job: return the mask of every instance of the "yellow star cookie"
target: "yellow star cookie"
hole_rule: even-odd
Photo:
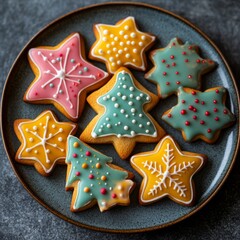
[[[140,204],[150,204],[166,196],[178,203],[184,205],[192,205],[194,200],[194,184],[192,180],[193,175],[201,168],[204,163],[206,156],[202,154],[181,151],[178,146],[170,136],[167,136],[161,140],[153,151],[136,154],[131,159],[131,165],[136,171],[144,177],[140,190]]]
[[[89,57],[92,59],[101,61],[105,63],[109,72],[112,73],[116,72],[119,67],[124,66],[130,66],[136,69],[140,70],[145,71],[146,67],[146,58],[144,52],[151,46],[155,39],[155,36],[142,32],[140,32],[137,28],[134,17],[128,17],[122,20],[121,20],[115,25],[98,24],[94,25],[94,32],[97,39],[93,45],[90,51]]]
[[[39,173],[45,176],[48,176],[57,162],[63,165],[66,155],[66,146],[67,138],[70,134],[74,134],[78,125],[66,122],[59,123],[56,119],[51,111],[45,111],[39,115],[36,119],[32,120],[28,119],[19,119],[14,122],[14,128],[15,132],[21,143],[21,145],[16,153],[15,160],[20,163],[28,165],[33,165]]]

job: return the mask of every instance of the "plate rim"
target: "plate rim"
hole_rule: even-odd
[[[236,81],[230,68],[223,54],[211,39],[205,33],[192,23],[188,20],[170,11],[154,5],[140,2],[129,2],[121,1],[119,2],[107,2],[94,4],[83,7],[77,9],[67,13],[57,18],[46,25],[42,28],[27,42],[18,55],[12,65],[9,71],[3,88],[1,101],[0,118],[1,122],[0,124],[3,143],[4,148],[11,166],[14,172],[18,179],[25,189],[30,195],[35,200],[53,214],[69,223],[76,225],[74,226],[82,227],[88,229],[102,232],[115,233],[138,233],[152,231],[164,228],[180,222],[196,213],[206,205],[216,194],[225,182],[230,173],[234,164],[236,160],[239,149],[240,141],[240,137],[238,133],[237,141],[232,160],[221,182],[217,185],[216,189],[212,192],[210,196],[191,212],[175,220],[168,223],[162,224],[156,226],[143,228],[125,229],[117,229],[98,227],[93,226],[75,221],[75,220],[70,219],[56,210],[53,209],[49,206],[43,200],[36,196],[29,186],[25,183],[23,178],[18,172],[15,166],[14,161],[10,156],[7,145],[5,141],[5,134],[3,128],[3,106],[7,85],[12,74],[13,74],[13,70],[19,59],[26,50],[33,40],[43,33],[46,30],[50,27],[63,19],[75,14],[80,13],[83,11],[99,7],[109,6],[116,5],[125,5],[132,6],[143,7],[159,11],[177,19],[184,23],[188,26],[194,30],[204,38],[215,50],[219,55],[224,64],[229,75],[232,81],[236,93],[238,112],[239,116],[240,110],[240,98]],[[238,132],[240,132],[240,121],[238,116]]]

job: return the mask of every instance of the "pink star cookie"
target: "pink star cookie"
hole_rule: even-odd
[[[55,47],[39,47],[31,49],[30,50],[28,55],[31,68],[36,76],[24,95],[24,101],[32,103],[54,104],[56,108],[73,121],[77,121],[81,114],[82,113],[87,92],[94,90],[106,83],[108,74],[102,70],[89,63],[85,60],[83,41],[78,33],[73,33]]]

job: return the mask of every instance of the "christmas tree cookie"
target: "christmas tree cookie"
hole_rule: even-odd
[[[39,173],[47,177],[51,172],[56,164],[64,164],[65,159],[66,155],[66,141],[69,134],[74,134],[77,129],[77,125],[72,123],[64,122],[58,122],[55,117],[51,111],[45,111],[39,115],[36,119],[32,120],[28,119],[21,119],[15,120],[14,125],[14,129],[17,136],[21,143],[21,145],[18,150],[15,157],[16,161],[22,164],[29,165],[33,165]]]
[[[159,96],[162,98],[165,98],[175,93],[176,95],[179,86],[200,89],[201,83],[200,85],[201,76],[211,70],[215,65],[213,61],[209,59],[202,59],[199,55],[199,50],[197,46],[191,45],[187,42],[184,44],[177,38],[173,38],[170,42],[167,47],[160,49],[155,50],[150,53],[150,57],[154,65],[154,66],[149,72],[145,74],[145,78],[157,84]]]
[[[145,51],[151,47],[155,39],[154,36],[147,33],[141,32],[138,30],[135,21],[134,17],[127,17],[114,25],[98,24],[94,25],[94,32],[97,40],[93,45],[90,51],[89,58],[100,61],[105,62],[109,73],[113,73],[117,71],[119,67],[123,66],[128,67],[132,67],[138,70],[145,71],[146,67],[146,62]]]
[[[111,164],[112,158],[102,154],[82,142],[77,138],[69,135],[67,146],[67,156],[66,160],[67,166],[66,190],[70,190],[74,189],[71,206],[71,211],[75,212],[87,209],[91,207],[97,203],[101,212],[107,210],[116,205],[120,205],[127,206],[130,202],[129,195],[134,185],[133,181],[125,178],[133,177],[133,175],[115,165]]]
[[[97,89],[107,81],[107,73],[89,63],[85,59],[85,51],[82,39],[78,33],[73,33],[55,47],[39,47],[30,49],[28,57],[29,59],[30,65],[36,77],[27,90],[24,97],[24,101],[31,103],[40,103],[47,104],[51,103],[67,117],[73,121],[77,121],[83,111],[86,95],[89,91]]]
[[[163,114],[162,119],[164,120],[173,127],[182,131],[182,135],[186,141],[193,141],[197,139],[201,139],[209,143],[214,143],[218,139],[221,129],[230,126],[234,121],[234,117],[232,113],[227,108],[225,105],[226,97],[226,89],[222,87],[218,87],[209,89],[204,92],[201,92],[193,89],[180,87],[178,93],[178,104]]]
[[[177,143],[169,136],[167,136],[161,140],[153,151],[136,154],[131,159],[131,165],[139,174],[143,176],[143,180],[140,188],[139,199],[140,203],[144,205],[153,203],[167,196],[174,201],[180,204],[188,206],[194,204],[194,184],[192,179],[194,174],[198,172],[203,165],[206,158],[205,155],[196,153],[181,151]]]
[[[164,131],[152,117],[147,113],[158,103],[158,97],[146,89],[136,80],[128,69],[122,67],[117,71],[109,82],[103,87],[89,96],[87,100],[91,106],[98,114],[89,124],[82,133],[80,137],[81,140],[89,143],[113,143],[114,146],[117,152],[122,159],[126,159],[131,153],[137,141],[147,143],[156,142],[165,135]]]

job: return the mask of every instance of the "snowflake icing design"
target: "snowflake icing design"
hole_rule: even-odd
[[[165,171],[162,170],[162,165],[152,161],[148,162],[148,161],[143,162],[144,167],[148,168],[148,170],[151,170],[151,174],[155,174],[156,176],[159,180],[156,181],[157,184],[153,185],[153,187],[149,192],[148,194],[154,196],[159,191],[157,190],[162,191],[163,188],[173,187],[173,189],[178,192],[180,196],[186,197],[185,193],[187,189],[185,185],[183,183],[179,178],[178,176],[180,176],[189,168],[193,168],[193,166],[195,162],[194,161],[185,163],[187,162],[180,163],[177,165],[178,164],[172,160],[174,160],[173,149],[171,149],[169,144],[167,144],[167,148],[165,150],[166,153],[163,155],[162,160],[166,167]],[[165,183],[167,178],[169,180],[169,184]]]

